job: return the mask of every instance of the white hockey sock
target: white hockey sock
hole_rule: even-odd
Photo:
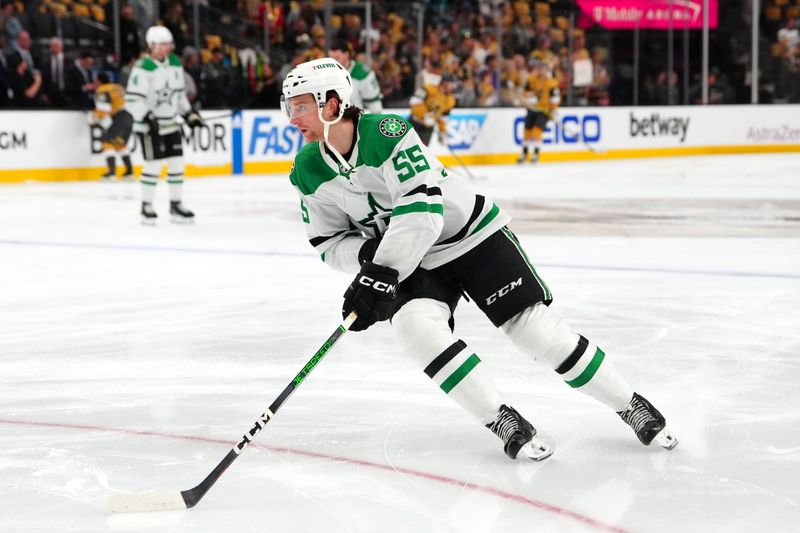
[[[398,339],[405,352],[424,368],[424,372],[451,398],[485,425],[494,420],[501,404],[503,403],[496,386],[476,354],[467,348],[467,344],[452,335],[448,322],[451,313],[447,305],[432,299],[416,299],[404,305],[393,317],[392,323]]]
[[[168,175],[167,179],[169,187],[170,200],[180,202],[182,198],[183,182],[183,175],[177,176]]]
[[[583,337],[574,333],[564,320],[543,304],[539,303],[518,314],[502,326],[503,331],[507,334],[518,349],[530,355],[536,360],[556,370],[567,384],[609,406],[615,411],[621,411],[626,408],[633,394],[633,390],[613,364],[606,357],[604,352]]]
[[[145,161],[140,178],[140,180],[142,191],[142,201],[148,203],[152,203],[155,195],[156,186],[160,176],[162,165],[162,161]]]
[[[182,196],[184,176],[185,164],[182,156],[174,156],[167,159],[167,168],[168,172],[167,177],[167,181],[169,186],[170,200],[178,202],[182,201]]]
[[[611,361],[607,359],[603,350],[589,342],[585,337],[580,336],[577,345],[571,354],[555,369],[569,386],[587,394],[607,405],[617,412],[625,410],[631,400],[634,391]]]

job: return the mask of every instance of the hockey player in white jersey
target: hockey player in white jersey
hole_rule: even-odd
[[[174,222],[193,222],[194,214],[183,205],[182,200],[185,163],[183,158],[181,126],[176,118],[180,115],[189,127],[194,128],[203,124],[201,117],[191,106],[186,97],[182,64],[179,58],[171,52],[173,48],[173,39],[170,31],[164,26],[153,26],[145,33],[149,53],[136,62],[131,72],[126,91],[126,108],[134,118],[134,128],[143,151],[144,165],[140,179],[142,191],[141,215],[144,223],[153,224],[158,217],[153,207],[156,185],[166,162],[170,201],[170,214]]]
[[[381,113],[383,109],[381,89],[375,72],[352,58],[353,50],[351,45],[347,40],[339,39],[331,44],[329,51],[330,56],[346,68],[350,74],[353,87],[350,104],[370,113]]]
[[[362,330],[388,318],[403,349],[445,393],[502,439],[507,456],[541,460],[553,453],[550,447],[536,436],[536,430],[521,414],[506,404],[479,356],[462,340],[454,336],[454,311],[462,295],[468,295],[495,325],[503,330],[520,350],[555,370],[569,386],[586,393],[615,410],[647,446],[654,440],[669,450],[678,443],[666,426],[665,418],[630,386],[600,348],[575,331],[549,308],[553,296],[509,227],[510,217],[487,197],[475,193],[448,174],[404,118],[394,115],[364,114],[351,104],[352,83],[348,71],[330,57],[300,64],[288,74],[283,84],[282,109],[307,142],[297,155],[289,179],[300,195],[300,206],[308,238],[328,266],[357,275],[344,293],[343,316],[355,310],[358,316],[350,330]]]

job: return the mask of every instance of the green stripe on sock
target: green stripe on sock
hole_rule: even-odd
[[[566,382],[570,387],[577,388],[583,386],[591,380],[597,371],[603,360],[605,355],[603,351],[598,347],[591,361],[581,374],[572,380]]]
[[[156,186],[158,182],[156,181],[152,181],[144,179],[140,179],[141,184],[152,186]]]
[[[441,384],[441,389],[446,393],[448,393],[463,380],[463,378],[481,361],[476,354],[472,354],[462,365]]]

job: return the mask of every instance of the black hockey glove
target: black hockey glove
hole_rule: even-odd
[[[342,312],[344,318],[352,311],[356,311],[358,318],[350,327],[350,331],[363,331],[375,323],[387,319],[394,299],[396,295],[399,273],[394,269],[368,262],[362,265],[361,270],[345,292]]]
[[[193,108],[188,112],[183,117],[187,125],[192,129],[199,127],[205,124],[205,123],[200,114]]]
[[[378,247],[380,243],[380,238],[370,238],[364,242],[359,250],[358,255],[358,260],[359,264],[363,264],[368,262],[372,262]]]
[[[149,111],[143,118],[144,123],[148,125],[149,131],[150,136],[154,139],[159,136],[159,127],[157,118]]]

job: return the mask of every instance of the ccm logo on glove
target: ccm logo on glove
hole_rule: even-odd
[[[376,291],[385,293],[390,294],[396,294],[396,284],[387,283],[385,282],[376,280],[368,276],[364,275],[360,275],[359,284],[372,288]]]
[[[349,329],[355,331],[365,330],[373,324],[388,319],[391,312],[396,294],[399,274],[397,270],[370,262],[365,262],[345,292],[342,312],[345,317],[353,310],[359,316]]]

